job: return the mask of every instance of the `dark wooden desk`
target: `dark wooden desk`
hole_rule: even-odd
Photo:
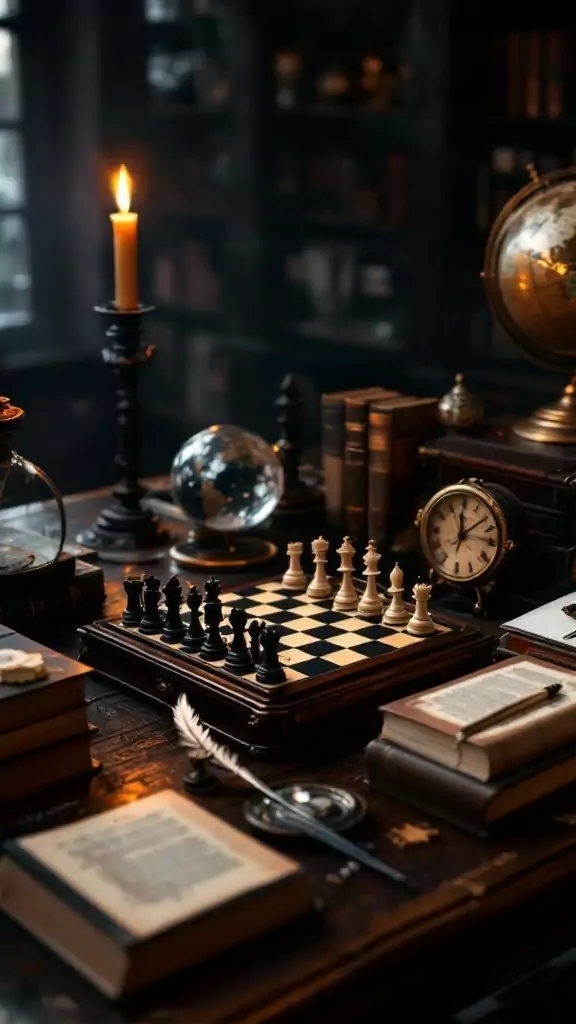
[[[382,857],[406,871],[417,883],[421,895],[412,899],[402,890],[364,871],[339,887],[326,879],[339,860],[301,840],[289,847],[309,868],[326,905],[325,918],[314,927],[301,926],[241,949],[170,982],[124,1009],[110,1006],[63,963],[7,920],[0,921],[0,1021],[4,1024],[117,1024],[124,1020],[141,1024],[194,1024],[329,1021],[350,1024],[386,1010],[407,1020],[458,1021],[573,1020],[576,1003],[574,935],[574,870],[576,866],[576,790],[566,792],[555,808],[549,806],[497,842],[481,843],[435,821],[440,832],[428,844],[398,848],[392,829],[422,821],[420,813],[367,791],[361,750],[322,749],[295,765],[257,766],[268,781],[312,777],[341,783],[365,794],[371,815],[356,838],[373,844]],[[166,787],[180,788],[188,760],[179,748],[169,714],[95,678],[88,685],[90,720],[100,728],[93,747],[105,768],[93,785],[86,810],[93,813]],[[241,827],[244,791],[231,781],[201,803]],[[103,498],[97,495],[69,502],[70,535],[91,517]],[[108,614],[114,614],[122,603],[124,566],[107,567]],[[53,637],[52,644],[73,654],[77,642],[73,636]],[[572,814],[574,824],[554,820],[559,813]],[[167,575],[168,566],[158,565],[158,574]]]

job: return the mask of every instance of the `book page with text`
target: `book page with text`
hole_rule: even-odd
[[[445,688],[435,693],[423,694],[416,703],[418,708],[442,721],[451,723],[459,727],[470,725],[484,717],[536,692],[553,683],[561,683],[563,688],[561,693],[553,700],[540,707],[517,716],[523,723],[547,716],[552,708],[556,709],[562,705],[576,704],[576,677],[557,670],[526,661],[509,665],[505,664],[491,671]],[[510,722],[505,722],[484,731],[482,735],[495,734],[510,727]]]

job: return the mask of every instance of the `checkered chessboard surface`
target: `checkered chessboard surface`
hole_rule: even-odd
[[[249,624],[255,618],[277,628],[281,636],[279,651],[280,660],[286,672],[286,682],[313,678],[367,659],[376,658],[398,649],[425,642],[428,637],[415,637],[408,634],[405,627],[393,627],[359,618],[353,613],[332,611],[332,600],[313,600],[304,593],[283,588],[279,580],[248,587],[237,593],[225,593],[221,595],[224,619],[220,629],[225,638],[233,632],[229,622],[229,614],[233,607],[246,609]],[[145,637],[141,639],[167,646],[158,636]],[[208,662],[211,670],[225,666],[223,661]],[[183,658],[203,661],[196,655],[181,651]],[[436,624],[436,633],[450,632],[449,627]],[[182,609],[183,620],[188,623],[189,613],[185,604]],[[256,681],[255,672],[241,676],[248,681]],[[177,653],[181,650],[179,645],[170,645],[170,650]],[[129,629],[136,634],[137,629]]]

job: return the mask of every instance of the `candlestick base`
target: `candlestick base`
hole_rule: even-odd
[[[169,535],[162,530],[158,518],[149,512],[139,508],[131,511],[119,505],[103,510],[93,524],[76,537],[77,542],[95,549],[102,561],[113,562],[122,562],[129,561],[139,563],[159,560],[164,556],[171,539]]]

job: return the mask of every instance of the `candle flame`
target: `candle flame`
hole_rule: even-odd
[[[113,189],[118,209],[122,213],[126,213],[130,210],[133,182],[125,164],[122,164],[119,169],[113,177]]]

